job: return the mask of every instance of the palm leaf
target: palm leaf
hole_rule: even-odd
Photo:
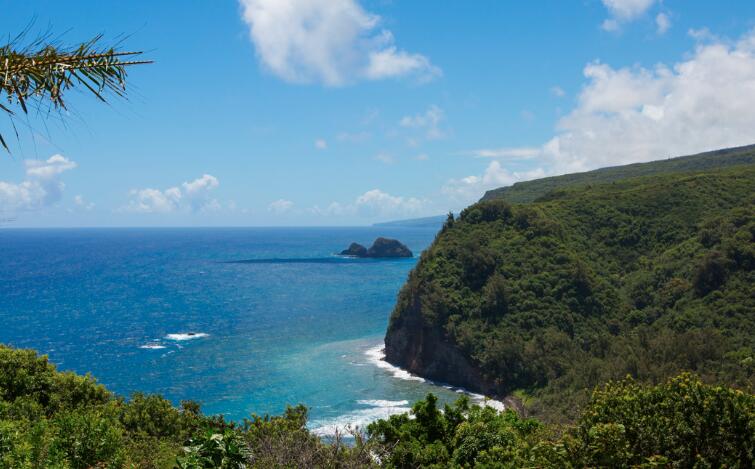
[[[124,51],[111,47],[100,47],[101,35],[69,49],[45,43],[44,39],[38,39],[25,48],[17,48],[16,44],[21,36],[0,48],[0,110],[12,119],[15,115],[12,106],[18,106],[25,115],[29,113],[29,105],[39,110],[46,105],[55,110],[67,109],[65,98],[68,91],[74,88],[81,88],[105,103],[107,94],[113,94],[118,97],[126,97],[126,87],[127,67],[152,62],[147,60],[124,60],[142,54],[136,51]],[[5,140],[0,133],[0,146],[9,151]]]

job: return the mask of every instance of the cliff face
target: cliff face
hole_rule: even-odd
[[[385,339],[385,352],[387,361],[412,373],[431,380],[462,387],[491,396],[499,395],[499,390],[483,379],[480,373],[439,328],[425,323],[418,308],[402,311],[402,315],[390,323]]]

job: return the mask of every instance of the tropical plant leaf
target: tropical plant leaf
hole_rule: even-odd
[[[30,106],[39,110],[46,104],[53,110],[66,110],[65,98],[69,89],[80,88],[86,90],[101,101],[106,102],[106,94],[113,94],[118,97],[126,97],[126,87],[127,67],[135,65],[152,63],[148,60],[124,60],[125,58],[141,55],[140,51],[125,51],[112,47],[101,46],[103,36],[99,35],[74,47],[62,47],[49,43],[45,38],[41,38],[22,48],[16,46],[23,38],[23,33],[7,44],[0,47],[0,102],[0,111],[8,115],[12,120],[16,114],[11,107],[18,106],[24,114],[28,114]],[[0,134],[0,144],[9,152],[6,142]]]

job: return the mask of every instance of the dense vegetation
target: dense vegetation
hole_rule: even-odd
[[[326,445],[306,429],[307,410],[302,406],[290,408],[281,417],[254,416],[240,423],[225,422],[221,417],[202,416],[198,403],[182,401],[180,409],[173,407],[170,402],[157,395],[135,394],[126,400],[111,393],[89,376],[58,372],[48,360],[29,350],[16,350],[0,345],[0,468],[73,468],[107,467],[172,468],[307,467],[360,467],[371,462],[362,445],[347,446],[338,440]]]
[[[695,371],[703,380],[752,390],[755,370],[755,295],[755,163],[727,168],[625,179],[605,184],[565,186],[526,204],[511,204],[503,200],[482,201],[464,210],[456,220],[452,216],[431,247],[424,253],[399,296],[386,339],[389,358],[399,356],[398,363],[419,373],[430,374],[443,346],[453,347],[479,372],[478,389],[502,396],[513,393],[520,396],[531,411],[550,421],[574,421],[579,404],[585,404],[590,389],[606,381],[630,375],[643,382],[658,383],[682,371]],[[441,343],[418,344],[429,330],[436,331]],[[434,378],[454,382],[454,370]],[[414,353],[426,353],[424,359],[410,356]]]
[[[732,389],[706,385],[692,375],[683,375],[655,387],[642,386],[628,379],[606,385],[597,390],[575,426],[565,427],[548,426],[533,419],[524,419],[512,411],[498,412],[492,408],[470,405],[466,397],[441,411],[434,396],[414,404],[412,412],[370,424],[366,436],[356,431],[348,445],[341,438],[323,442],[307,430],[307,410],[302,406],[289,408],[281,417],[253,416],[241,423],[226,423],[222,418],[202,416],[197,403],[183,402],[179,410],[159,396],[134,394],[128,401],[114,395],[90,378],[56,371],[46,358],[27,350],[15,350],[0,345],[0,468],[60,468],[121,467],[195,469],[200,468],[351,467],[525,467],[646,466],[751,467],[755,453],[755,396]]]
[[[513,203],[525,203],[532,202],[553,190],[568,186],[572,187],[593,184],[603,184],[629,178],[654,175],[715,169],[731,166],[755,163],[755,145],[732,148],[713,151],[699,154],[644,163],[638,163],[614,167],[608,167],[582,173],[575,173],[523,182],[516,183],[511,186],[504,187],[488,191],[484,196],[482,200],[502,199]]]
[[[500,413],[489,407],[470,406],[464,398],[440,411],[433,395],[413,406],[412,418],[404,414],[374,423],[369,428],[370,436],[379,442],[383,464],[388,467],[474,467],[497,468],[554,467],[752,467],[755,454],[755,397],[738,391],[705,385],[691,375],[682,375],[658,386],[644,387],[629,379],[609,384],[597,390],[576,425],[568,427],[547,426],[533,419],[524,419],[511,410]]]

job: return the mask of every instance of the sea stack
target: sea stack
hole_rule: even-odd
[[[367,257],[367,248],[360,244],[353,242],[346,250],[341,251],[340,255],[350,256],[355,257]]]
[[[341,255],[363,258],[408,258],[413,257],[413,253],[404,244],[397,240],[388,238],[378,237],[374,242],[372,246],[368,249],[357,243],[352,243],[348,249],[341,251]]]

